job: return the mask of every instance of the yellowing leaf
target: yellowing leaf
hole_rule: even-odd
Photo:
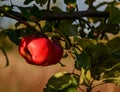
[[[90,70],[87,70],[87,71],[83,68],[81,68],[81,72],[80,81],[79,80],[80,84],[85,84],[83,83],[88,84],[89,84],[89,83],[91,79],[91,74]]]

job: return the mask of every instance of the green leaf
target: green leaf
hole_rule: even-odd
[[[91,58],[91,66],[92,64],[91,71],[91,76],[95,79],[99,80],[100,78],[101,73],[105,72],[104,71],[103,69],[107,67],[112,67],[109,65],[114,65],[114,62],[113,64],[110,62],[113,62],[113,59],[109,58],[111,54],[111,52],[110,48],[106,45],[102,43],[99,43],[95,45],[91,45],[86,48],[86,52],[88,53]],[[111,64],[108,64],[109,63]]]
[[[26,5],[32,2],[33,1],[35,0],[25,0],[24,3]]]
[[[120,63],[119,63],[115,65],[110,68],[105,70],[106,72],[104,74],[103,79],[105,79],[105,82],[109,83],[113,83],[120,86]]]
[[[120,69],[120,63],[118,63],[116,64],[110,68],[104,70],[109,72],[113,71],[117,71],[115,70],[119,71]]]
[[[115,72],[111,72],[106,75],[107,76],[108,76],[105,81],[107,83],[113,83],[118,86],[120,86],[120,72],[118,71],[113,71]]]
[[[66,89],[61,91],[62,92],[77,92],[77,88],[74,87],[70,87]]]
[[[47,32],[52,32],[53,23],[50,21],[46,21],[45,26],[44,24],[43,30]]]
[[[105,25],[103,31],[108,33],[117,34],[118,34],[119,30],[120,32],[119,28],[119,24],[117,24],[109,23]]]
[[[54,6],[51,8],[54,12],[58,13],[63,11],[59,8],[59,7]]]
[[[115,38],[109,41],[108,43],[108,47],[110,47],[113,54],[114,53],[118,51],[120,51],[120,37],[115,37]]]
[[[88,85],[90,82],[91,78],[91,74],[90,70],[87,70],[87,71],[82,68],[81,69],[81,73],[80,80],[80,84],[84,85]]]
[[[120,9],[112,5],[107,7],[109,8],[107,9],[110,9],[110,14],[108,22],[114,24],[119,24],[120,22]]]
[[[84,49],[90,45],[94,43],[89,39],[83,38],[81,39],[75,36],[74,37],[74,42],[82,47],[82,49]]]
[[[97,65],[91,68],[91,76],[96,80],[100,80],[100,77],[103,72],[104,72],[102,68],[104,68],[100,65],[102,64],[97,64]]]
[[[31,15],[29,11],[26,7],[22,7],[18,6],[17,7],[21,12],[24,17],[28,20],[30,21],[30,17]]]
[[[48,0],[35,0],[38,5],[39,3],[41,7],[42,6],[47,3]]]
[[[90,57],[87,53],[83,52],[80,54],[78,54],[75,50],[76,62],[75,60],[75,65],[76,69],[80,69],[79,70],[82,68],[86,70],[89,70],[91,67],[91,61]]]
[[[21,22],[16,22],[15,25],[16,29],[19,25],[20,27]]]
[[[100,63],[111,54],[111,50],[109,49],[110,48],[105,45],[106,44],[101,43],[99,43],[95,45],[91,45],[86,48],[87,53],[91,56],[92,61],[92,65],[95,65]]]
[[[116,57],[112,55],[110,56],[104,60],[102,64],[101,63],[101,68],[103,68],[105,70],[111,68],[115,65],[119,63],[120,62],[120,58],[116,58]],[[108,63],[109,63],[109,64],[108,65]]]
[[[7,34],[6,30],[2,30],[1,32],[0,30],[0,40],[3,40],[7,35]]]
[[[46,12],[50,12],[52,11],[48,11],[44,9],[40,10],[39,7],[38,8],[35,4],[31,9],[30,7],[30,13],[32,14],[31,18],[34,22],[35,20],[40,21],[40,19],[44,16]]]
[[[116,58],[111,55],[112,56],[110,56],[106,58],[102,61],[98,63],[93,66],[92,65],[91,73],[92,77],[98,80],[100,79],[101,74],[105,72],[106,71],[108,71],[113,68],[113,66],[117,65],[120,61],[120,58]],[[119,71],[119,68],[118,69]],[[96,72],[96,70],[97,70],[97,71]],[[110,70],[110,72],[111,72],[111,71]]]
[[[64,0],[64,3],[67,5],[71,3],[73,4],[76,3],[76,0]]]
[[[90,4],[93,2],[97,1],[95,0],[86,0],[85,3],[89,5]]]
[[[93,78],[99,80],[102,73],[105,73],[105,70],[106,72],[111,72],[112,69],[113,69],[114,66],[116,66],[120,62],[120,58],[117,58],[111,55],[109,57],[106,58],[104,58],[105,59],[100,62],[92,66],[92,69],[91,69],[91,74]],[[119,70],[119,68],[118,69]],[[117,68],[117,67],[116,67]],[[115,68],[114,69],[115,69]],[[97,70],[97,71],[96,71]]]
[[[7,32],[7,34],[10,40],[17,45],[19,45],[20,40],[18,36],[17,37],[17,32],[11,29],[8,29]]]
[[[2,7],[7,13],[7,11],[11,11],[13,8],[13,6],[7,5],[3,5]]]
[[[115,58],[120,58],[120,51],[118,52],[117,52],[111,55]]]
[[[57,0],[53,0],[53,3],[56,3]]]
[[[76,92],[75,89],[78,90],[76,89],[78,86],[78,81],[79,83],[78,78],[79,77],[69,74],[71,73],[61,72],[59,73],[58,73],[54,75],[49,79],[45,89],[44,88],[44,92],[48,92],[47,90],[49,90],[49,92],[70,92],[73,90],[75,91],[72,92]]]
[[[41,16],[41,13],[39,8],[35,5],[34,4],[32,8],[30,8],[30,13],[37,17]]]
[[[58,28],[60,32],[66,36],[76,35],[77,33],[77,31],[78,25],[72,25],[73,21],[74,20],[65,20],[61,21]]]

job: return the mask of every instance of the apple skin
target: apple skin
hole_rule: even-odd
[[[54,42],[45,37],[41,36],[40,36],[37,34],[31,34],[29,35],[28,35],[22,38],[20,43],[19,46],[19,52],[22,57],[29,63],[34,65],[38,65],[45,66],[52,65],[58,63],[62,57],[63,53],[63,49]]]

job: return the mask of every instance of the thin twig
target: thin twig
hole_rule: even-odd
[[[50,4],[51,0],[48,0],[47,9],[48,10],[50,10]]]
[[[4,55],[6,60],[6,64],[5,66],[6,68],[9,64],[9,60],[7,55],[5,51],[1,46],[0,48]]]
[[[13,5],[12,0],[10,0],[10,3],[12,7]]]
[[[89,22],[82,18],[80,18],[79,21],[80,23],[80,20],[87,24],[90,29],[92,29],[91,24],[90,26]],[[76,4],[77,11],[79,12],[78,6]]]
[[[40,24],[41,23],[35,22],[38,26],[41,32],[43,32],[43,30]]]
[[[103,83],[97,84],[92,87],[92,89],[98,86],[105,84],[104,81]]]
[[[80,27],[82,25],[81,20],[82,19],[83,20],[81,17],[79,18],[78,19]],[[79,11],[78,6],[79,5],[76,5],[77,13]],[[85,34],[85,32],[83,31],[84,36]]]
[[[82,92],[85,92],[82,88],[78,87]]]

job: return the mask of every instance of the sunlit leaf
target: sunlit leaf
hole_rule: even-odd
[[[90,70],[88,70],[86,71],[85,69],[81,68],[81,73],[80,80],[80,84],[87,85],[90,83],[91,78],[91,74]]]
[[[120,63],[117,64],[110,68],[105,70],[106,71],[103,77],[104,79],[105,77],[105,81],[109,83],[113,83],[120,86],[120,70],[119,72],[120,68]]]
[[[69,73],[63,72],[59,72],[61,73],[58,73],[54,75],[49,79],[45,89],[44,88],[45,91],[43,92],[48,92],[45,90],[49,90],[47,89],[52,90],[54,90],[51,92],[61,92],[59,91],[66,92],[72,92],[73,89],[74,91],[74,92],[77,92],[75,90],[78,90],[76,89],[78,85],[78,79],[77,81],[78,78],[73,75],[72,75]],[[68,90],[70,91],[67,91]]]
[[[9,11],[13,9],[13,7],[8,5],[3,5],[2,7],[5,11]]]

